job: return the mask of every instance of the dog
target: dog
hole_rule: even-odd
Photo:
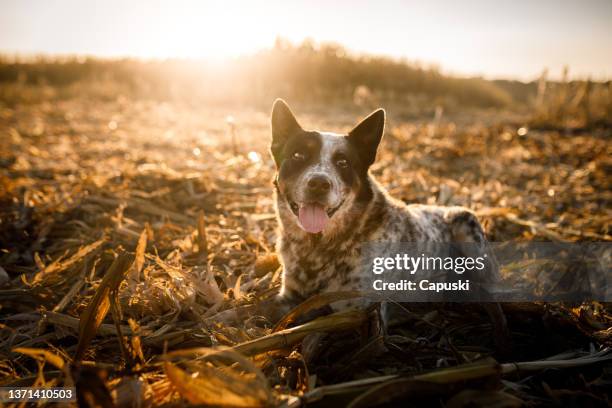
[[[272,139],[270,148],[276,167],[274,182],[278,230],[277,250],[283,269],[279,301],[296,304],[316,294],[333,291],[360,290],[371,272],[364,267],[361,260],[364,244],[372,242],[397,242],[442,243],[463,242],[472,243],[484,253],[489,249],[482,226],[473,212],[463,207],[447,207],[413,204],[409,205],[391,197],[368,171],[374,162],[385,128],[385,110],[378,109],[365,118],[346,134],[306,130],[300,125],[288,105],[280,98],[274,102],[271,117]],[[339,301],[331,305],[334,311],[366,307],[370,301],[362,298]],[[497,277],[492,275],[489,280],[494,281]]]

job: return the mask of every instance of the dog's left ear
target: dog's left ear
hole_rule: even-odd
[[[285,101],[277,98],[273,105],[271,117],[272,138],[271,151],[277,165],[280,163],[280,152],[290,136],[302,130],[302,129],[291,110]]]
[[[378,109],[364,119],[349,132],[348,137],[349,141],[356,147],[365,166],[368,167],[375,161],[377,149],[383,135],[385,120],[385,111],[382,109]]]

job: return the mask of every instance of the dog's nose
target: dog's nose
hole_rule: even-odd
[[[322,175],[315,175],[308,180],[307,185],[309,192],[315,194],[325,194],[329,192],[331,188],[331,184],[330,180],[326,177]]]

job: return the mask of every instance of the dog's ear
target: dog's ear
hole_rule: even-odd
[[[377,149],[383,135],[385,120],[385,111],[382,109],[378,109],[372,113],[358,124],[349,132],[348,137],[349,141],[356,147],[363,163],[367,168],[375,161]]]
[[[283,147],[291,135],[296,133],[302,129],[291,110],[284,100],[280,99],[276,99],[273,105],[271,117],[272,136],[271,151],[274,158],[277,164],[280,164],[280,154]]]

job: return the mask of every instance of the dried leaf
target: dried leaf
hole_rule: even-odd
[[[13,352],[24,354],[39,360],[48,362],[56,367],[61,370],[64,370],[65,364],[63,358],[52,352],[44,349],[30,348],[14,348]]]
[[[337,301],[338,301],[351,299],[364,296],[360,291],[346,291],[342,292],[328,292],[316,295],[311,297],[294,308],[279,320],[273,329],[274,332],[282,330],[294,321],[300,316],[317,309],[321,308]]]
[[[202,404],[239,407],[258,407],[270,405],[270,395],[259,382],[249,381],[243,375],[229,371],[222,371],[215,368],[204,366],[199,369],[199,376],[193,376],[167,361],[164,366],[167,377],[183,397],[193,404]]]
[[[110,306],[110,293],[115,290],[123,279],[125,274],[133,263],[134,259],[133,255],[125,253],[120,253],[111,265],[107,271],[95,294],[90,303],[81,316],[79,326],[79,341],[75,355],[74,361],[79,362],[82,358],[84,353],[90,342],[93,338],[109,310]]]
[[[198,251],[200,256],[202,260],[206,261],[208,257],[208,241],[206,231],[206,224],[204,211],[203,210],[199,212],[198,219],[197,227],[198,235]]]
[[[144,265],[145,259],[145,255],[147,244],[147,236],[148,236],[146,228],[144,228],[139,237],[135,253],[135,262],[134,267],[131,278],[136,281],[140,281],[140,274]]]
[[[267,273],[276,271],[280,267],[280,263],[277,254],[267,254],[257,258],[255,264],[254,269],[256,277],[264,277]]]
[[[45,267],[33,277],[32,284],[40,284],[44,279],[48,279],[50,275],[55,275],[71,267],[80,261],[89,254],[98,249],[101,245],[105,243],[107,239],[103,238],[90,244],[80,248],[79,250],[66,260],[59,259]]]

